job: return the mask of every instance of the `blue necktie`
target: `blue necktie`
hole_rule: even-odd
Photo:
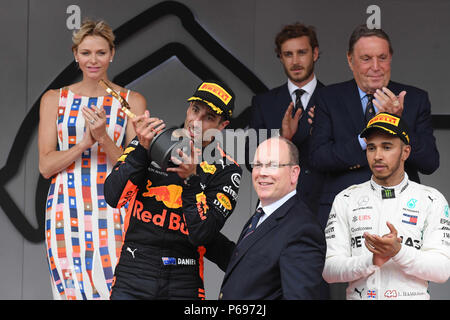
[[[262,207],[258,208],[252,218],[251,222],[247,228],[242,238],[243,239],[252,233],[253,233],[256,228],[257,225],[259,220],[264,214],[264,212],[262,208],[260,208]]]

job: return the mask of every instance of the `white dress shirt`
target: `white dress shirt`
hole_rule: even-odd
[[[296,96],[295,90],[299,89],[303,89],[305,92],[301,97],[302,104],[304,108],[306,108],[313,93],[315,89],[317,84],[317,80],[315,75],[314,75],[313,79],[308,83],[304,86],[300,88],[293,84],[291,80],[289,78],[288,81],[288,89],[292,100],[295,104]]]
[[[257,227],[275,211],[280,207],[288,200],[297,193],[295,188],[294,190],[287,194],[285,196],[278,200],[266,206],[262,206],[261,201],[259,204],[258,208],[262,208],[264,212],[264,215],[262,215],[258,222]]]

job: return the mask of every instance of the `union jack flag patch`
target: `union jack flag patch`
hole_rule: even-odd
[[[367,298],[370,299],[376,299],[376,290],[368,290],[367,293]]]

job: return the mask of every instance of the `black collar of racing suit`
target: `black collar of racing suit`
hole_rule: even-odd
[[[401,194],[404,190],[406,190],[409,184],[409,179],[407,174],[405,171],[404,176],[404,177],[401,183],[395,186],[389,187],[387,187],[379,185],[373,180],[373,175],[370,181],[370,185],[372,190],[373,190],[377,197],[381,199],[394,199],[397,195]]]

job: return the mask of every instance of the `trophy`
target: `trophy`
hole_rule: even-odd
[[[154,162],[164,171],[169,167],[177,166],[170,160],[172,156],[180,159],[179,155],[175,151],[180,148],[185,154],[189,154],[190,146],[190,139],[186,134],[183,129],[173,127],[164,129],[156,134],[152,141],[148,150],[148,156],[150,160]],[[127,101],[119,94],[115,91],[103,79],[99,79],[99,83],[104,86],[106,91],[119,101],[122,106],[122,111],[131,119],[137,116],[130,111],[130,107]]]
[[[104,86],[106,91],[119,101],[122,106],[122,111],[130,118],[134,118],[136,115],[130,111],[130,107],[127,101],[119,94],[115,91],[102,79],[101,80],[100,78],[99,83]]]
[[[172,162],[171,159],[172,156],[182,161],[176,150],[179,149],[184,153],[190,155],[190,138],[185,134],[183,129],[174,127],[164,129],[160,132],[153,138],[149,148],[148,153],[149,158],[153,161],[164,171],[169,167],[176,167],[177,165]]]

